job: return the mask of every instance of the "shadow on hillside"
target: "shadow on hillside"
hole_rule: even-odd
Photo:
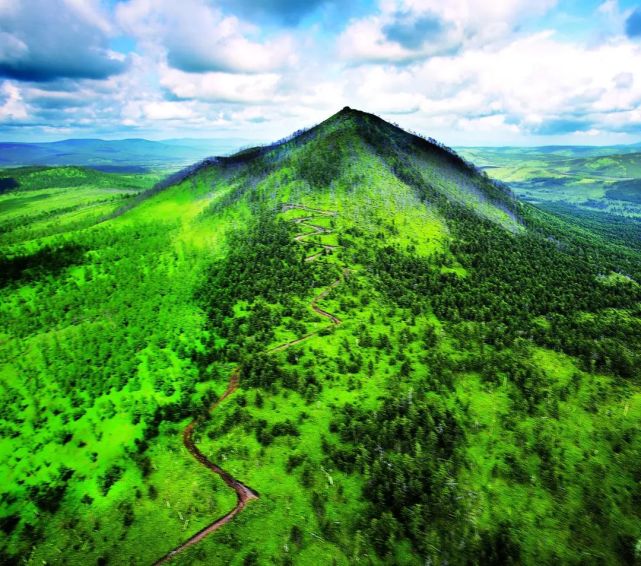
[[[76,244],[69,244],[61,246],[53,247],[49,246],[29,255],[14,256],[10,258],[0,254],[0,289],[15,282],[25,282],[37,280],[49,275],[56,275],[70,265],[81,263],[83,259],[84,249]]]
[[[0,194],[19,188],[19,184],[17,180],[13,178],[9,177],[7,178],[0,178]]]

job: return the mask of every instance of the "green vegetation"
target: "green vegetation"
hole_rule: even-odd
[[[462,155],[484,169],[491,177],[509,184],[520,198],[538,204],[549,203],[569,205],[584,211],[601,212],[636,218],[641,217],[641,188],[638,180],[641,176],[641,155],[638,151],[638,146],[606,148],[576,147],[526,148],[466,148],[461,151]]]
[[[641,557],[641,258],[632,219],[609,225],[588,212],[578,220],[561,207],[553,213],[520,202],[445,147],[408,134],[371,115],[345,109],[322,124],[281,143],[206,162],[173,179],[178,183],[137,194],[130,186],[98,214],[71,221],[62,210],[101,201],[101,186],[8,191],[1,195],[0,370],[2,404],[0,445],[2,562],[62,564],[150,564],[234,507],[236,495],[183,447],[182,430],[200,416],[192,437],[204,456],[260,495],[228,524],[173,558],[174,564],[630,564]],[[207,417],[209,407],[227,388],[236,367],[241,385]],[[341,325],[329,325],[311,307],[325,289],[317,307],[340,318]],[[309,335],[288,349],[268,350]]]

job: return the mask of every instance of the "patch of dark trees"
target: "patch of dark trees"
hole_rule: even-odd
[[[86,250],[81,246],[73,243],[67,243],[60,245],[53,245],[47,246],[31,254],[26,255],[8,256],[0,253],[0,288],[16,282],[34,281],[43,277],[57,274],[72,265],[81,264],[84,260],[84,254]]]
[[[1,194],[17,189],[20,185],[18,181],[14,178],[9,177],[7,178],[0,178],[0,194]]]

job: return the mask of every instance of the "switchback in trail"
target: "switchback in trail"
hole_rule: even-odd
[[[187,540],[155,562],[153,566],[158,566],[167,562],[188,548],[198,543],[208,535],[219,529],[230,521],[243,510],[246,504],[260,497],[258,493],[235,478],[219,466],[208,459],[197,446],[193,437],[196,429],[202,421],[199,417],[189,423],[183,432],[183,443],[191,455],[201,464],[216,474],[232,489],[236,492],[237,502],[234,508],[193,535]],[[310,237],[333,232],[323,227],[308,222],[316,217],[332,217],[338,214],[334,211],[329,211],[311,208],[295,204],[284,204],[281,210],[285,211],[293,209],[303,210],[310,213],[309,217],[293,219],[295,223],[312,229],[312,231],[298,234],[293,239],[303,245],[318,245],[324,250],[306,257],[305,261],[313,261],[325,253],[330,253],[339,247],[330,245],[318,244],[304,241]],[[319,307],[318,302],[322,300],[336,287],[342,283],[344,277],[348,275],[348,270],[344,270],[343,275],[333,282],[320,293],[311,300],[310,307],[316,314],[330,321],[331,325],[341,325],[341,319]],[[239,387],[240,375],[240,367],[238,366],[232,371],[226,390],[216,402],[212,404],[208,412],[208,416],[228,397]],[[316,335],[320,331],[315,331],[294,340],[269,349],[266,353],[278,353],[298,344]]]

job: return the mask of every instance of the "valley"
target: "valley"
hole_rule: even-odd
[[[609,147],[569,146],[533,148],[461,148],[461,154],[483,168],[491,177],[508,184],[520,198],[555,211],[562,210],[573,212],[593,213],[597,217],[601,214],[615,215],[638,220],[641,216],[641,186],[638,181],[641,174],[641,153],[638,145]]]

